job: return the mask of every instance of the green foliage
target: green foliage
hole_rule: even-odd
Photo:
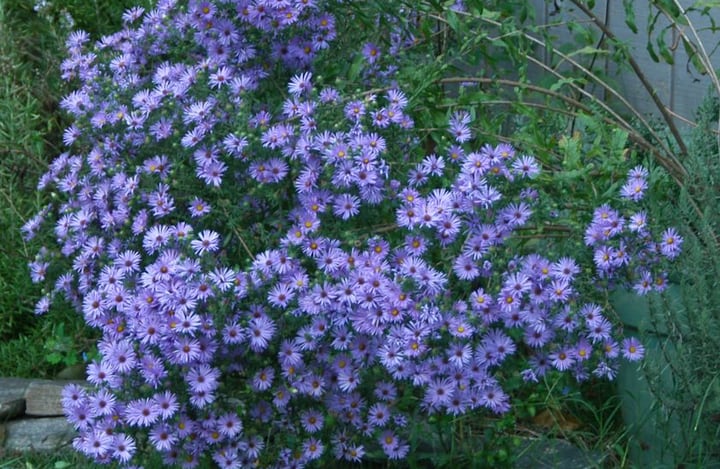
[[[697,126],[689,134],[689,156],[686,162],[688,177],[684,187],[665,202],[656,206],[656,210],[677,226],[681,227],[684,240],[684,253],[675,273],[675,280],[680,286],[681,306],[677,310],[661,298],[653,302],[655,318],[667,334],[664,344],[669,370],[646,368],[649,383],[656,383],[664,373],[671,372],[673,379],[672,389],[653,388],[656,397],[671,421],[678,422],[683,438],[678,438],[670,445],[677,461],[702,467],[720,457],[720,431],[716,422],[720,415],[720,367],[716,352],[720,346],[720,290],[717,285],[720,274],[720,263],[718,235],[720,231],[720,206],[718,177],[720,173],[720,148],[716,128],[720,111],[720,103],[716,96],[710,96],[697,112]]]

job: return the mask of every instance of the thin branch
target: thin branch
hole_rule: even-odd
[[[245,242],[237,227],[233,226],[232,229],[233,232],[238,239],[242,245],[246,252],[252,260],[253,261],[255,261],[255,258],[253,254],[246,243]]]

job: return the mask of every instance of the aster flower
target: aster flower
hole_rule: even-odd
[[[257,391],[264,391],[270,388],[272,384],[275,375],[275,371],[271,368],[266,367],[258,371],[253,378],[252,383],[252,387]]]
[[[575,355],[573,350],[569,348],[562,348],[550,354],[549,359],[554,367],[559,370],[562,371],[568,370],[575,362]]]
[[[159,417],[160,413],[158,406],[153,399],[139,399],[128,402],[124,412],[124,418],[129,424],[143,427],[147,427],[156,422]]]
[[[211,212],[211,207],[208,203],[201,199],[196,197],[189,203],[188,209],[192,217],[199,217],[207,214]]]
[[[480,404],[499,414],[506,412],[509,408],[509,399],[506,393],[498,386],[489,386],[481,392],[480,399]]]
[[[198,256],[207,252],[212,252],[216,251],[219,247],[219,243],[220,239],[219,235],[215,232],[210,230],[204,230],[199,234],[197,239],[191,241],[190,245]]]
[[[661,236],[662,240],[659,244],[661,254],[670,259],[674,259],[679,255],[683,241],[683,239],[674,228],[668,228]]]
[[[648,186],[646,180],[641,178],[630,178],[622,187],[620,191],[620,196],[624,198],[629,199],[635,202],[640,201],[644,196],[646,190]]]
[[[250,323],[247,328],[248,332],[250,347],[257,352],[264,350],[268,345],[269,341],[273,336],[276,330],[275,324],[269,319],[265,317],[260,317],[250,321]]]
[[[312,89],[312,73],[308,72],[304,72],[304,73],[294,76],[291,80],[288,86],[288,91],[294,96],[298,97],[304,94],[308,94]]]
[[[322,413],[314,409],[313,409],[302,412],[300,418],[302,425],[305,431],[309,433],[314,433],[322,429],[324,424],[324,418]]]
[[[130,461],[134,455],[136,450],[136,444],[134,439],[130,436],[123,433],[113,435],[111,446],[112,454],[113,458],[117,459],[122,463],[126,463]]]
[[[623,357],[631,361],[637,361],[643,358],[645,350],[644,346],[640,342],[639,340],[633,337],[628,337],[623,340],[621,348]]]

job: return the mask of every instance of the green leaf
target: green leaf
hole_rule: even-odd
[[[61,360],[63,359],[62,355],[58,352],[52,352],[46,355],[46,360],[50,363],[54,365],[58,364],[63,361]]]
[[[54,469],[65,469],[71,467],[71,463],[66,461],[56,461],[54,464]]]
[[[637,34],[638,30],[637,26],[635,22],[634,1],[632,0],[623,0],[623,4],[625,12],[625,23],[633,33]]]
[[[609,51],[605,49],[601,49],[591,46],[586,46],[582,48],[567,54],[568,58],[577,55],[605,55],[609,54]]]
[[[460,20],[457,14],[453,10],[449,10],[446,15],[446,19],[451,29],[456,33],[460,33],[461,25]]]
[[[649,40],[647,43],[647,50],[650,57],[654,62],[658,63],[660,60],[657,54],[654,49],[653,45]]]
[[[669,29],[664,29],[658,36],[656,42],[658,47],[658,51],[660,55],[667,64],[674,65],[674,57],[672,51],[668,47],[665,41],[665,36],[668,30]]]
[[[689,60],[695,70],[702,75],[707,75],[707,70],[704,63],[703,63],[695,49],[692,43],[691,43],[684,37],[682,37],[682,41],[684,49],[689,58]]]

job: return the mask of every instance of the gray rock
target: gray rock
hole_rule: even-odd
[[[58,449],[69,444],[77,433],[69,422],[63,417],[56,417],[54,418],[40,418],[16,420],[4,424],[6,433],[4,449],[7,451],[14,451],[21,452],[33,450],[38,451],[50,451]]]
[[[24,414],[25,408],[25,398],[18,398],[20,399],[9,400],[4,402],[0,402],[0,422],[4,422],[21,416]]]
[[[561,468],[588,469],[601,467],[607,455],[597,451],[585,451],[577,447],[565,440],[553,438],[546,438],[534,440],[529,439],[524,442],[522,449],[514,466],[519,469],[529,468],[546,469]]]
[[[87,384],[83,381],[78,381],[60,380],[56,381],[48,380],[35,380],[30,383],[25,393],[26,408],[25,411],[26,415],[47,417],[54,416],[64,416],[62,405],[62,390],[69,384],[74,382],[82,384]]]
[[[60,371],[55,377],[55,379],[62,380],[84,380],[86,377],[86,365],[84,364],[75,365],[69,366]]]
[[[0,404],[18,399],[24,398],[26,390],[30,383],[35,380],[30,379],[16,378],[0,378]]]

